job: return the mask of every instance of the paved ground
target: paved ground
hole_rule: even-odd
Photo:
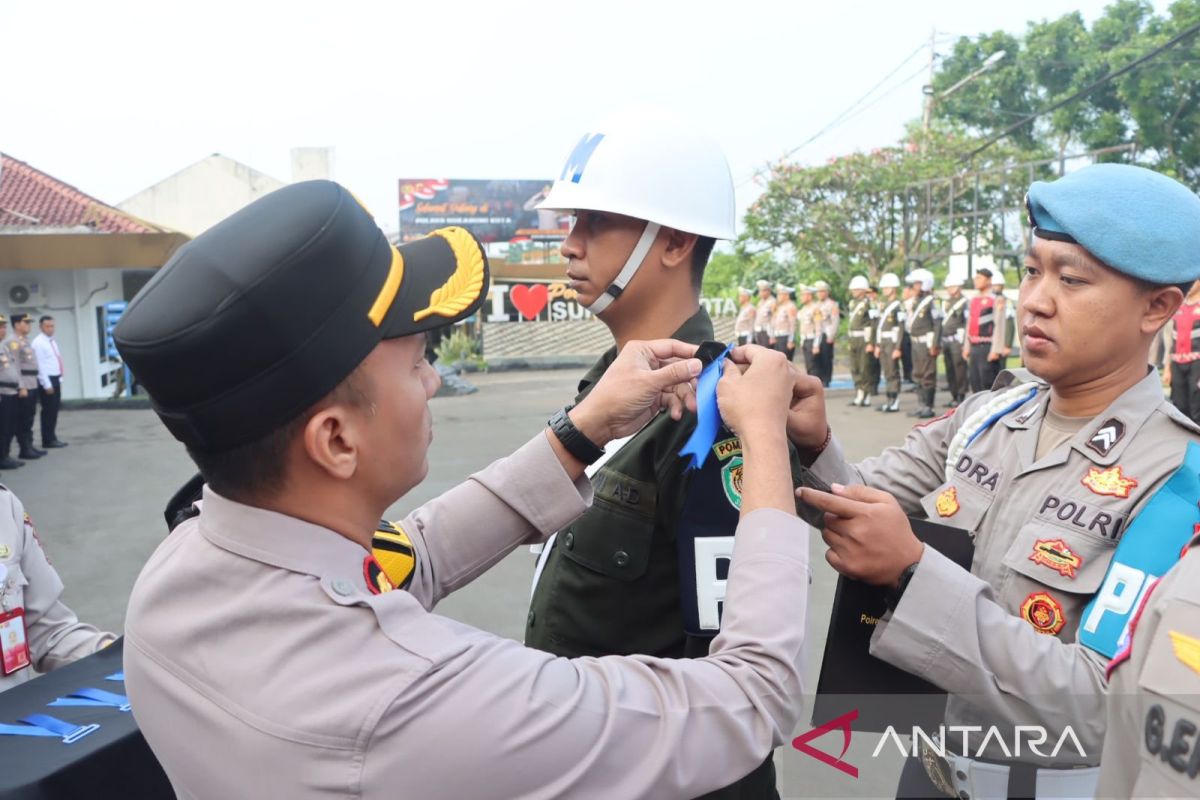
[[[149,410],[81,410],[62,413],[59,433],[71,446],[2,476],[0,480],[22,498],[51,557],[67,585],[66,600],[84,618],[115,631],[122,627],[128,594],[142,564],[166,533],[162,510],[168,497],[193,473],[190,461]],[[430,456],[431,472],[425,483],[391,510],[397,517],[460,481],[463,476],[512,451],[541,428],[550,413],[573,395],[577,373],[559,372],[512,372],[470,376],[481,391],[471,396],[434,400],[435,439]],[[856,733],[845,759],[861,768],[857,781],[785,745],[777,754],[782,796],[891,797],[900,763],[898,756],[870,759],[878,738]],[[522,636],[533,563],[524,547],[466,589],[447,599],[438,611],[502,635],[517,638]],[[901,440],[912,422],[905,416],[847,407],[848,391],[834,392],[829,399],[830,421],[853,460]],[[814,534],[812,552],[814,570],[809,627],[808,687],[815,688],[836,576],[823,560],[823,545]],[[836,753],[841,749],[838,734],[830,734],[816,745]],[[903,411],[915,408],[914,394],[903,395]]]

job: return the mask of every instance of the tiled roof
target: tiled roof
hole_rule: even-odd
[[[23,162],[0,153],[0,228],[9,227],[28,228],[31,233],[41,229],[59,229],[83,226],[102,233],[156,233],[163,230],[104,203],[89,195]]]

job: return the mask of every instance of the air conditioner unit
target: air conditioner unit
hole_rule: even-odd
[[[44,306],[46,298],[43,283],[34,281],[12,284],[8,286],[5,292],[5,299],[9,309],[22,308],[38,308]]]

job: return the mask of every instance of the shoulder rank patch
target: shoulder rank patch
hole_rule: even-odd
[[[6,559],[10,557],[12,553],[11,549],[8,545],[0,544],[0,559]]]
[[[1087,442],[1088,447],[1102,456],[1107,456],[1113,448],[1125,436],[1126,426],[1122,421],[1116,418],[1109,418],[1101,426]]]
[[[1200,675],[1200,639],[1172,630],[1167,632],[1171,640],[1176,658],[1182,663],[1196,673]]]
[[[409,536],[396,524],[382,520],[372,538],[372,558],[383,570],[392,588],[406,589],[411,583],[416,564],[416,553]],[[368,586],[373,584],[368,579]]]
[[[1121,465],[1115,465],[1107,470],[1089,466],[1087,475],[1080,482],[1095,494],[1123,498],[1129,498],[1130,490],[1138,486],[1138,480],[1123,476]]]
[[[737,509],[741,509],[743,482],[743,458],[739,455],[730,459],[722,470],[722,482],[726,496],[732,506]]]
[[[1045,566],[1057,572],[1064,577],[1075,579],[1078,568],[1083,564],[1083,558],[1069,548],[1066,542],[1062,538],[1056,539],[1040,539],[1035,542],[1033,553],[1029,556],[1029,560],[1037,564]]]
[[[1061,631],[1066,621],[1061,604],[1054,598],[1046,592],[1033,592],[1023,602],[1019,614],[1040,633],[1051,635],[1055,635]]]
[[[938,513],[942,518],[954,516],[960,509],[958,500],[956,487],[950,486],[937,496],[935,506]]]

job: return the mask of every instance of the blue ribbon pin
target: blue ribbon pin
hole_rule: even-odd
[[[704,368],[697,381],[696,397],[697,403],[697,422],[693,433],[678,454],[682,457],[691,456],[691,460],[685,469],[689,470],[702,468],[715,442],[718,432],[722,425],[722,420],[717,402],[717,385],[723,373],[723,365],[734,345],[730,344]]]

